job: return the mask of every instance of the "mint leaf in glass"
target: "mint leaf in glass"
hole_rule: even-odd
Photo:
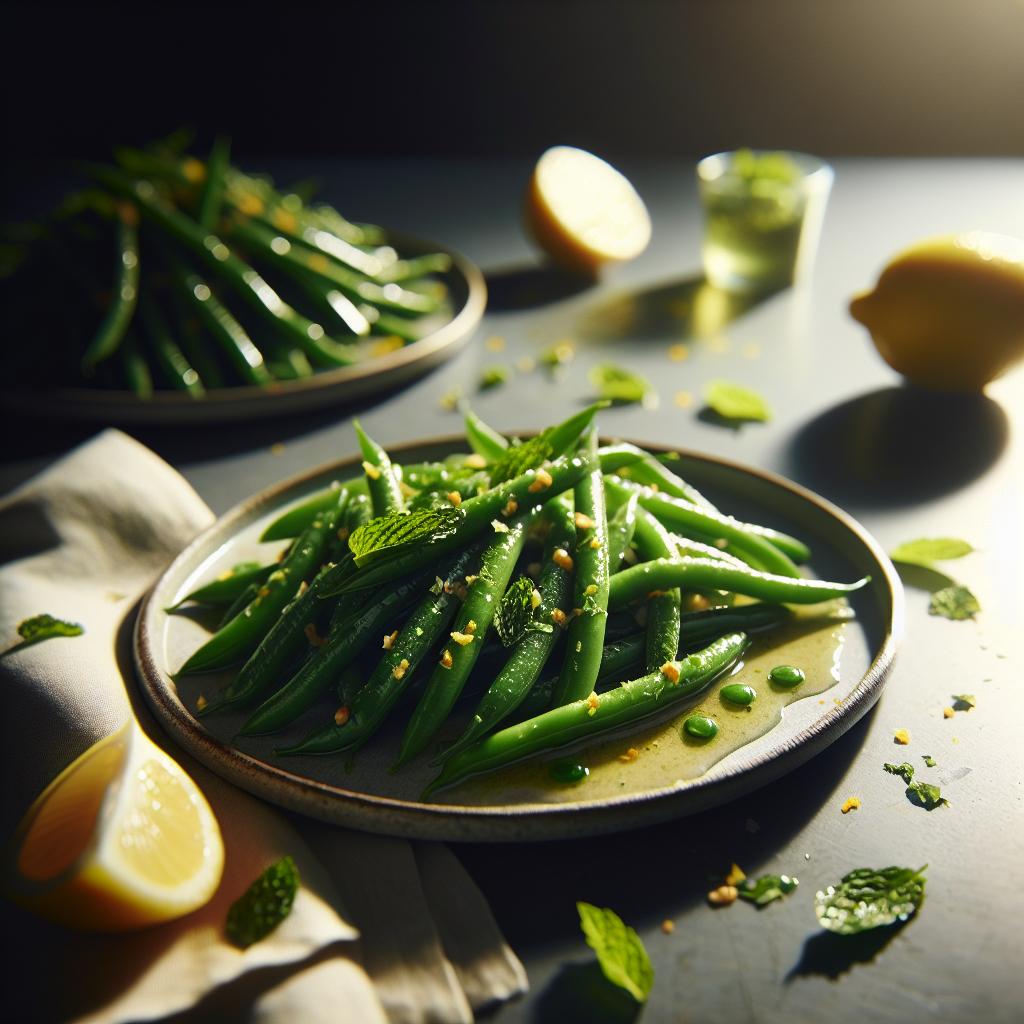
[[[906,920],[920,908],[924,897],[925,879],[923,875],[927,865],[917,870],[893,866],[884,869],[862,868],[850,872],[837,884],[815,894],[815,911],[821,926],[838,934],[851,935]]]
[[[627,925],[610,909],[602,908],[583,902],[577,904],[581,927],[588,945],[595,951],[602,972],[610,982],[626,990],[640,1003],[646,1002],[653,986],[654,972],[648,955],[636,931]]]

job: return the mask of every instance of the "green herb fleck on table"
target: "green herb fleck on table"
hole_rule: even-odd
[[[778,875],[768,874],[756,879],[746,879],[737,886],[738,897],[759,907],[765,906],[793,892],[799,884],[798,879],[784,874]]]
[[[487,390],[502,386],[507,383],[511,375],[508,367],[498,364],[486,368],[482,371],[479,382],[479,390]]]
[[[602,908],[583,902],[577,902],[581,926],[588,945],[594,950],[604,976],[612,983],[626,990],[640,1003],[646,1002],[653,986],[654,972],[648,955],[636,931],[627,925],[610,909]]]
[[[439,400],[440,407],[447,411],[453,411],[457,410],[462,399],[462,392],[458,389],[454,389],[443,394]]]
[[[547,348],[540,355],[539,360],[541,364],[553,370],[566,365],[575,358],[575,349],[569,341],[562,341]]]
[[[973,619],[982,609],[975,595],[965,586],[958,583],[935,592],[931,597],[928,608],[929,614],[944,617],[951,620],[960,620]]]
[[[534,597],[535,589],[533,581],[526,577],[521,577],[508,587],[501,600],[494,619],[494,626],[504,647],[512,647],[530,631],[553,632],[553,625],[539,621],[534,617]]]
[[[937,764],[934,758],[930,755],[922,755],[922,758],[927,768],[928,767],[936,767]]]
[[[910,784],[906,791],[907,798],[913,803],[930,811],[943,804],[948,805],[949,801],[941,796],[940,787],[929,783],[918,781]]]
[[[837,884],[815,894],[815,911],[820,924],[826,929],[842,935],[852,935],[904,921],[918,911],[923,901],[925,886],[925,866],[917,870],[893,866],[884,869],[862,868],[850,872]]]
[[[641,403],[648,407],[656,403],[657,395],[650,382],[638,374],[612,363],[603,363],[595,366],[590,371],[589,378],[599,397],[617,403]]]
[[[976,706],[976,699],[974,695],[968,694],[961,694],[959,695],[952,695],[954,702],[953,707],[955,711],[968,711],[972,709]]]
[[[973,552],[973,547],[966,541],[955,538],[925,538],[902,543],[890,552],[890,557],[895,561],[931,568],[936,562],[946,561],[961,558]]]
[[[908,785],[913,781],[914,771],[914,767],[906,761],[898,765],[890,763],[883,763],[883,769],[890,774],[900,776]]]
[[[59,619],[44,613],[26,619],[19,623],[16,628],[21,641],[2,653],[9,654],[45,640],[61,637],[72,637],[82,635],[85,628],[79,624]]]
[[[240,948],[245,949],[269,935],[291,912],[300,882],[298,870],[291,856],[284,856],[265,870],[239,899],[233,903],[229,909],[226,922],[226,934],[230,941]]]
[[[738,422],[753,421],[765,422],[771,419],[771,411],[765,400],[757,392],[738,384],[722,379],[709,381],[704,393],[705,402],[710,409],[722,418]]]

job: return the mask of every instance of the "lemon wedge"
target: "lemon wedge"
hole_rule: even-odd
[[[983,232],[927,239],[900,253],[885,267],[874,289],[852,298],[850,314],[867,327],[877,349],[888,364],[915,384],[943,390],[978,391],[1024,357],[1024,240]]]
[[[541,247],[559,265],[576,272],[593,273],[603,265],[626,261],[636,257],[647,247],[651,234],[650,216],[642,200],[626,177],[601,158],[578,148],[559,145],[546,151],[538,160],[529,185],[525,206],[525,217],[528,229]]]
[[[119,931],[156,924],[179,917],[203,906],[215,892],[223,871],[224,852],[218,825],[208,803],[187,773],[141,731],[133,721],[97,743],[70,765],[43,791],[24,817],[16,835],[14,899],[23,906],[59,924],[90,931]]]

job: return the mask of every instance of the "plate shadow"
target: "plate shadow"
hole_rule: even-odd
[[[498,268],[484,272],[488,291],[488,310],[492,313],[505,313],[537,308],[555,303],[581,293],[595,286],[597,279],[592,276],[570,272],[548,264],[525,264],[527,265]]]

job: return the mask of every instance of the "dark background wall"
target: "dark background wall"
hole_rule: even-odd
[[[232,135],[239,154],[531,153],[555,142],[571,142],[606,153],[688,154],[741,145],[800,148],[828,154],[1024,154],[1024,0],[481,0],[477,2],[417,2],[209,7],[61,8],[43,4],[6,9],[1,75],[8,151],[31,157],[103,154],[113,142],[146,140],[188,122],[199,128],[200,142],[219,130]]]

